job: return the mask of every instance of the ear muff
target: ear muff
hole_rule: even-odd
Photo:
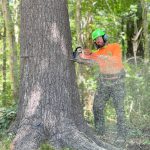
[[[108,38],[107,34],[105,34],[101,37],[103,37],[104,42],[107,42]]]
[[[97,42],[94,42],[94,47],[97,49],[101,48],[100,47],[100,46],[95,43]]]

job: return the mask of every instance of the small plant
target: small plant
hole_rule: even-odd
[[[15,120],[16,114],[16,106],[15,106],[8,108],[4,108],[0,110],[0,137],[1,139],[9,127],[11,123]]]
[[[40,150],[55,150],[52,146],[46,143],[45,143],[41,145]],[[74,149],[68,148],[64,148],[61,150],[72,150]]]
[[[56,150],[49,145],[49,144],[45,143],[41,145],[40,150]]]
[[[144,144],[150,145],[150,139],[146,139],[143,143]]]
[[[15,137],[13,135],[9,134],[4,134],[3,137],[0,142],[0,150],[10,150],[10,145],[12,141],[12,139]]]

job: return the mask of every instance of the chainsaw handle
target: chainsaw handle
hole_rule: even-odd
[[[82,53],[82,47],[78,46],[79,47],[76,47],[75,51],[72,53],[73,57],[74,60],[79,54],[80,53]]]
[[[81,53],[82,52],[82,48],[83,47],[79,46],[77,48],[76,46],[75,52]]]

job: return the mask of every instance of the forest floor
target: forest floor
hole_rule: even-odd
[[[104,136],[100,136],[100,137],[102,140],[107,142],[113,145],[115,145],[115,146],[124,150],[150,150],[150,129],[145,130],[147,131],[142,131],[138,129],[133,128],[128,129],[127,137],[125,142],[119,144],[117,143],[116,145],[117,133],[115,125],[110,124],[112,125],[106,125],[107,130],[105,135]]]
[[[132,129],[128,130],[128,134],[125,142],[124,143],[116,144],[117,135],[116,126],[111,124],[110,126],[110,124],[106,126],[107,130],[105,136],[99,136],[100,139],[119,148],[122,150],[150,150],[150,130],[147,130],[143,132],[139,130],[135,129]],[[9,150],[10,144],[12,140],[12,137],[6,136],[5,136],[1,139],[0,140],[0,150]],[[42,150],[54,150],[47,145],[43,145],[41,149]],[[63,149],[65,150],[69,150],[68,147],[67,149]]]

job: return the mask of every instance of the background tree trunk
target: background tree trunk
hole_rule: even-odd
[[[15,43],[15,42],[14,25],[12,20],[9,8],[9,4],[8,0],[2,0],[2,10],[4,18],[5,25],[6,27],[6,31],[8,42],[10,53],[10,68],[12,84],[13,95],[14,97],[12,98],[17,99],[18,97],[18,72],[17,51]]]
[[[82,105],[84,109],[84,114],[88,114],[91,113],[92,107],[91,108],[93,101],[93,94],[90,94],[93,92],[89,91],[86,87],[85,89],[84,83],[87,79],[88,80],[89,73],[87,73],[89,68],[90,67],[88,67],[84,64],[77,64],[76,62],[76,67],[77,81],[79,88],[80,99],[82,103]],[[81,0],[77,0],[76,3],[76,28],[77,42],[76,42],[78,47],[79,46],[80,46],[84,48],[85,47],[85,43],[83,41],[83,31],[81,30],[85,30],[83,28],[81,29],[82,20],[81,11]],[[91,36],[91,33],[88,31],[89,25],[91,22],[88,22],[87,23],[87,30],[86,34],[88,34],[88,36]],[[88,46],[92,47],[92,43],[89,42],[90,38],[85,40],[88,42],[85,42],[90,44]],[[89,21],[89,20],[91,21],[89,16],[89,18],[86,19]]]
[[[20,96],[19,110],[17,115],[18,127],[17,134],[12,145],[12,149],[19,150],[30,150],[37,149],[44,140],[48,140],[56,149],[60,149],[66,145],[75,149],[84,150],[104,150],[98,145],[104,145],[104,143],[96,142],[86,136],[86,128],[82,114],[82,110],[79,99],[79,96],[75,79],[75,70],[74,65],[70,60],[72,51],[71,48],[71,37],[69,25],[69,20],[66,0],[40,0],[34,1],[26,0],[22,0],[21,5],[21,73]]]
[[[136,34],[137,30],[141,30],[140,29],[142,26],[142,20],[143,22],[142,13],[142,8],[140,3],[139,1],[137,7],[137,11],[132,17],[128,17],[130,18],[127,20],[127,46],[128,44],[127,53],[127,58],[132,57],[134,57],[134,52],[133,48],[132,39]],[[141,39],[139,39],[139,45],[137,51],[137,56],[142,56],[140,57],[144,58],[144,52],[143,43]]]
[[[144,49],[144,60],[147,62],[149,62],[150,57],[149,46],[149,41],[148,26],[147,14],[148,12],[148,6],[145,1],[146,0],[141,0],[142,14],[142,19],[143,33],[144,43],[143,41]]]
[[[2,102],[3,106],[6,106],[7,105],[6,98],[6,57],[7,59],[6,54],[6,29],[4,26],[3,39],[3,70],[2,68],[3,72],[3,98]]]
[[[82,43],[81,34],[82,36],[81,31],[81,0],[77,0],[76,3],[76,28],[77,42],[78,45],[80,46],[84,45]]]

